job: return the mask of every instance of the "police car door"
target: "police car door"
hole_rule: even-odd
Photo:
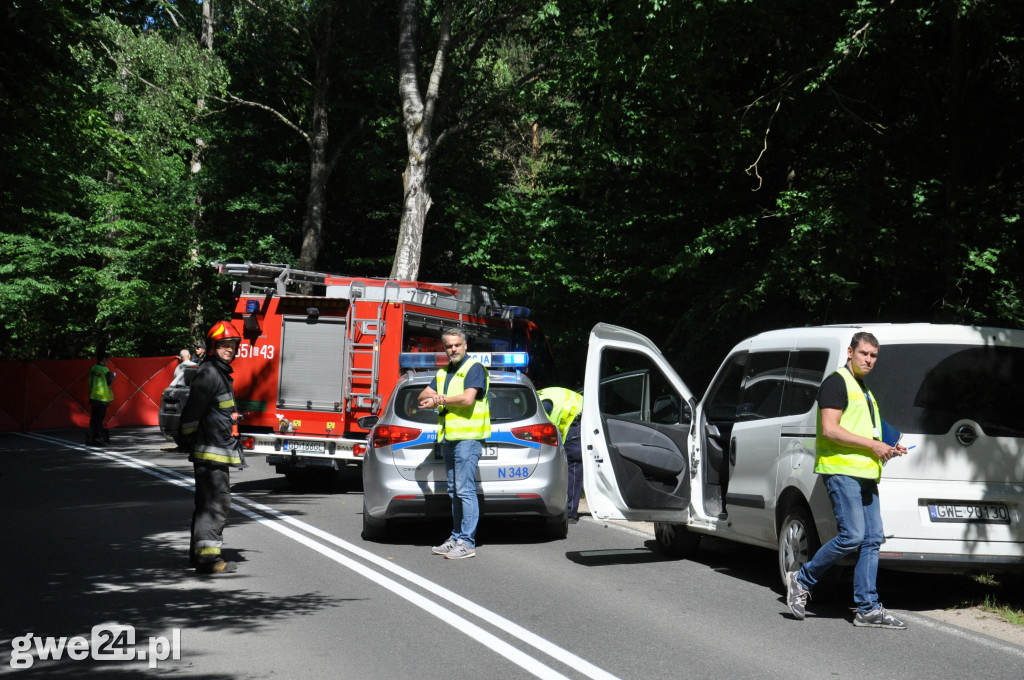
[[[582,425],[584,484],[590,512],[597,518],[642,521],[685,522],[690,501],[690,432],[695,403],[692,394],[651,341],[638,333],[608,324],[598,324],[591,331],[586,368]]]

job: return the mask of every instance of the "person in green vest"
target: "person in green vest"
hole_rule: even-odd
[[[109,437],[105,436],[103,422],[108,408],[113,399],[112,383],[116,377],[116,373],[109,370],[108,366],[109,360],[107,353],[102,351],[97,354],[97,363],[91,367],[89,377],[89,398],[91,409],[90,426],[86,437],[87,445],[102,446],[109,442]]]
[[[484,441],[491,435],[488,397],[489,377],[487,370],[477,359],[467,357],[467,340],[465,332],[459,327],[445,330],[441,339],[450,364],[438,370],[434,379],[419,395],[419,408],[439,410],[438,444],[441,449],[446,472],[448,492],[452,503],[453,529],[451,536],[441,544],[432,548],[432,552],[448,559],[461,559],[475,557],[476,533],[479,517],[479,500],[477,496],[476,479]]]
[[[858,553],[854,573],[855,626],[906,629],[906,624],[886,610],[879,601],[877,590],[878,553],[884,538],[879,502],[878,485],[884,463],[894,457],[904,455],[908,449],[898,444],[890,445],[882,441],[882,420],[877,400],[864,383],[864,377],[872,371],[878,358],[879,342],[873,334],[859,331],[852,337],[846,364],[823,381],[817,397],[818,405],[815,473],[822,475],[836,517],[838,534],[818,550],[809,562],[786,575],[787,605],[796,619],[804,620],[808,595],[827,570],[848,554]]]
[[[583,396],[575,391],[559,387],[546,387],[537,392],[549,419],[559,430],[566,455],[568,471],[567,516],[570,524],[578,523],[578,508],[582,492],[582,450],[580,432],[580,421],[583,404]]]

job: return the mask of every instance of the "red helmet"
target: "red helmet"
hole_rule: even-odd
[[[218,321],[209,331],[206,338],[207,344],[211,347],[215,347],[216,342],[227,340],[233,340],[240,344],[242,339],[241,335],[233,324],[227,321]]]

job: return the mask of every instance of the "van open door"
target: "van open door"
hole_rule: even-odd
[[[692,426],[696,403],[691,393],[650,339],[630,330],[599,323],[591,331],[586,368],[581,432],[583,447],[584,485],[589,508],[596,518],[685,523],[690,502]]]

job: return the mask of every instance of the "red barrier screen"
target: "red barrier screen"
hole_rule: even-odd
[[[91,411],[88,396],[88,380],[90,368],[95,364],[95,360],[42,360],[38,361],[0,361],[1,388],[0,393],[0,431],[23,431],[88,426]],[[151,357],[147,358],[111,358],[107,367],[117,374],[112,386],[114,398],[106,418],[106,427],[157,425],[161,393],[171,381],[177,362],[175,357]]]

